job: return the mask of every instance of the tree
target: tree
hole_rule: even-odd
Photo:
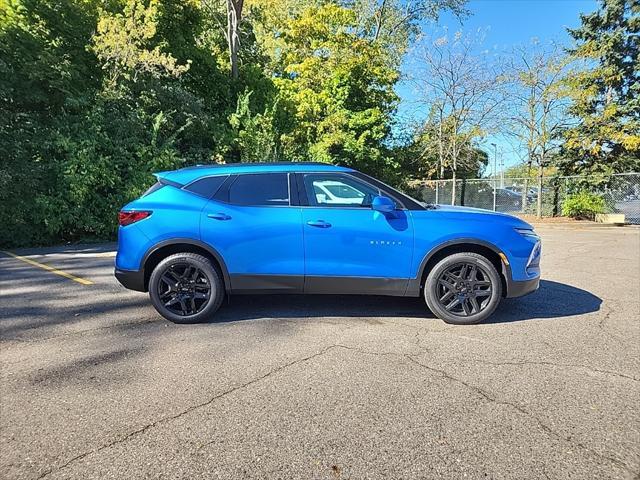
[[[527,178],[532,181],[536,180],[538,176],[537,170],[531,169],[529,164],[525,161],[525,162],[516,164],[509,167],[505,170],[505,177],[518,179]],[[557,175],[558,171],[557,167],[551,165],[544,168],[544,177],[548,177]]]
[[[593,13],[581,15],[581,27],[568,30],[576,43],[569,51],[574,64],[574,70],[567,80],[571,100],[570,113],[576,117],[578,124],[566,130],[563,157],[563,170],[568,173],[608,174],[617,172],[636,171],[640,170],[640,2],[636,0],[600,0],[600,9]]]
[[[139,73],[147,73],[155,76],[170,75],[177,77],[189,69],[189,62],[185,65],[179,65],[173,56],[161,51],[161,45],[149,46],[156,34],[158,11],[158,0],[151,0],[147,3],[140,0],[127,0],[122,12],[112,13],[102,10],[100,19],[97,25],[97,33],[93,39],[94,43],[93,49],[104,68],[109,71],[109,80],[114,86],[121,75],[136,82]]]
[[[240,37],[239,28],[242,17],[242,13],[244,0],[226,0],[227,20],[226,38],[229,46],[229,54],[231,69],[231,76],[233,79],[237,79],[239,75],[238,58],[238,53],[240,49]]]
[[[240,60],[239,56],[241,47],[241,25],[243,18],[244,0],[202,0],[202,4],[208,11],[209,15],[213,20],[224,36],[226,43],[230,68],[230,75],[233,80],[239,79],[239,64]],[[224,16],[224,22],[220,19]]]
[[[395,169],[384,144],[389,135],[391,115],[397,100],[393,87],[398,78],[398,72],[386,62],[381,46],[359,37],[356,30],[356,16],[353,10],[330,2],[319,6],[295,7],[292,14],[285,9],[286,22],[273,11],[267,16],[268,23],[256,27],[261,44],[272,46],[268,53],[270,57],[269,69],[278,92],[278,141],[284,158],[301,161],[309,160],[345,164],[387,177]],[[257,12],[254,18],[261,18]]]
[[[459,9],[461,0],[89,0],[0,0],[0,224],[0,245],[10,245],[113,238],[117,228],[113,212],[143,192],[153,180],[151,173],[201,163],[279,159],[322,161],[353,166],[397,184],[399,167],[391,135],[398,98],[394,90],[405,50],[419,32],[421,20],[434,18],[442,8]],[[371,24],[364,13],[367,4],[377,13]]]
[[[281,160],[281,146],[278,131],[277,116],[279,108],[279,101],[277,100],[271,105],[267,107],[263,113],[253,114],[250,107],[250,99],[253,92],[245,91],[238,99],[236,111],[231,115],[229,120],[234,132],[234,139],[242,161],[247,162],[260,162]]]
[[[465,8],[466,0],[353,0],[345,3],[352,6],[357,15],[357,22],[360,37],[368,39],[372,42],[379,43],[385,46],[384,51],[391,63],[398,64],[402,61],[408,47],[417,37],[421,30],[421,22],[429,20],[436,21],[442,11],[448,11],[461,18],[469,14]]]
[[[426,126],[432,133],[437,149],[440,178],[444,176],[445,169],[450,170],[453,183],[451,203],[455,203],[456,193],[456,180],[459,171],[466,161],[471,160],[475,162],[474,156],[468,154],[474,151],[474,145],[492,126],[496,111],[502,100],[499,88],[500,76],[482,57],[473,54],[475,42],[458,32],[453,38],[444,36],[428,43],[422,50],[418,58],[417,74],[413,80],[418,90],[418,101],[429,109],[430,113]]]
[[[537,214],[541,214],[541,192],[543,175],[553,153],[557,153],[561,145],[561,133],[568,124],[567,104],[562,87],[565,79],[567,59],[560,54],[560,48],[554,44],[545,48],[534,43],[529,46],[516,48],[508,63],[505,78],[510,88],[507,89],[508,107],[505,112],[508,135],[515,137],[521,148],[526,151],[527,172],[524,176],[525,184],[522,193],[522,209],[526,209],[528,187],[527,183],[530,176],[532,167],[536,166],[538,181],[538,197]]]
[[[25,245],[48,242],[57,237],[57,232],[48,229],[48,224],[56,222],[58,213],[48,218],[49,193],[57,187],[57,164],[52,155],[59,118],[63,115],[69,118],[91,106],[92,94],[101,85],[102,75],[94,54],[86,48],[95,29],[97,18],[97,6],[88,2],[77,3],[72,0],[24,0],[20,2],[0,2],[0,206],[0,222],[4,227],[0,232],[0,244],[10,245],[21,244]]]

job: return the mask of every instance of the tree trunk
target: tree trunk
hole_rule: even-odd
[[[456,170],[454,167],[452,170],[452,188],[451,205],[455,205],[456,195]]]
[[[529,177],[531,172],[532,160],[532,155],[529,151],[527,166],[527,170],[526,175],[524,180],[524,184],[522,194],[522,212],[526,214],[526,210],[528,202],[528,197],[527,197],[529,186]]]
[[[377,41],[380,35],[384,21],[385,9],[387,0],[382,0],[382,3],[377,13],[376,11],[375,17],[376,27],[374,35],[373,42]]]
[[[465,204],[466,182],[466,181],[465,177],[464,179],[463,177],[461,180],[461,188],[460,193],[461,197],[460,204],[462,206],[466,205]]]
[[[555,217],[559,216],[559,183],[557,178],[554,178],[553,183],[554,195],[552,216]]]
[[[239,77],[238,54],[240,47],[239,25],[241,20],[243,4],[244,0],[227,0],[227,35],[226,35],[228,44],[231,69],[231,76],[235,81]]]
[[[538,184],[537,207],[536,214],[539,219],[542,217],[542,195],[543,173],[543,165],[542,160],[538,167]]]
[[[444,157],[443,149],[442,126],[442,120],[440,120],[438,126],[438,150],[439,172],[439,178],[444,180]]]

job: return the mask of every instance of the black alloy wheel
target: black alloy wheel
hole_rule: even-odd
[[[494,312],[501,300],[503,286],[501,277],[493,263],[485,257],[473,252],[462,252],[449,255],[441,260],[429,271],[424,284],[424,297],[428,307],[437,317],[450,324],[471,324],[478,323],[484,320]]]
[[[149,295],[156,310],[165,318],[175,323],[197,323],[209,320],[221,305],[225,295],[224,282],[219,268],[212,260],[202,255],[193,253],[178,253],[169,256],[158,263],[152,272],[149,281]]]
[[[445,310],[457,316],[467,317],[482,312],[489,304],[492,292],[492,285],[488,272],[481,266],[473,263],[461,262],[446,269],[438,279],[438,301]]]
[[[169,265],[162,274],[158,283],[158,293],[160,300],[169,311],[178,315],[185,316],[195,315],[205,308],[210,299],[211,289],[211,284],[205,273],[198,267],[185,262],[177,262]]]

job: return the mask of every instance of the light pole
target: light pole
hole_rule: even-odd
[[[497,146],[494,142],[490,144],[494,147],[494,155],[493,176],[493,211],[496,211],[496,176],[497,170],[496,172],[497,166]]]
[[[501,189],[505,188],[504,176],[504,172],[505,168],[504,167],[504,151],[500,150],[500,183]]]

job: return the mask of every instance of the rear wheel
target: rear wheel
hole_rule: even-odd
[[[221,274],[208,258],[194,253],[179,253],[170,256],[161,261],[154,269],[149,279],[149,293],[152,303],[157,311],[165,318],[175,323],[199,323],[207,320],[219,309],[224,297],[224,289]]]
[[[429,309],[439,318],[447,323],[456,324],[473,324],[481,322],[491,315],[497,307],[502,297],[502,283],[499,274],[494,266],[487,258],[475,253],[466,252],[451,255],[440,261],[428,274],[424,288],[424,296]]]

